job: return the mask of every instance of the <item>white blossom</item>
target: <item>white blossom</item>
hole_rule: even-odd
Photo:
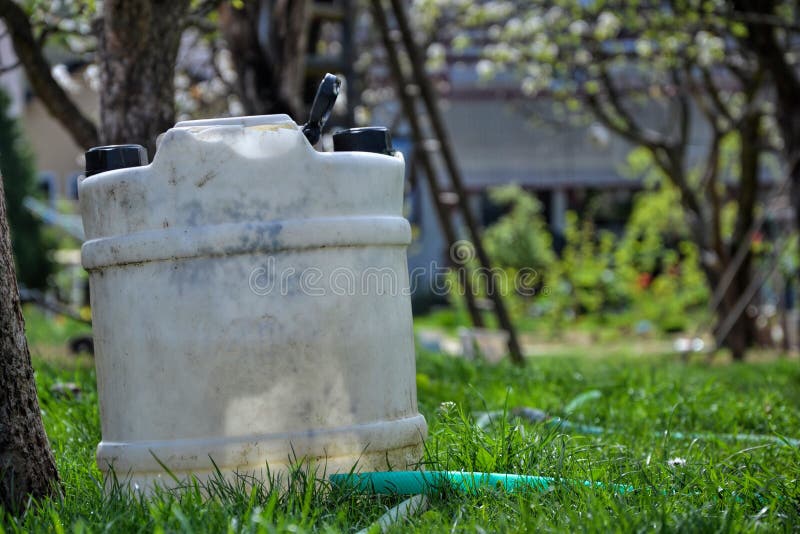
[[[431,70],[437,71],[441,70],[445,67],[446,53],[446,47],[440,43],[432,43],[427,50],[427,67]]]
[[[620,29],[621,23],[618,17],[614,14],[605,10],[599,15],[595,29],[595,36],[599,39],[608,39],[616,36]]]
[[[93,92],[99,92],[101,87],[100,76],[100,70],[97,64],[91,64],[84,70],[83,75],[84,80]]]
[[[454,50],[459,51],[466,49],[470,45],[471,41],[470,37],[465,33],[460,33],[453,38],[452,42],[452,46]]]
[[[564,15],[563,10],[558,6],[554,6],[549,9],[545,15],[545,20],[548,24],[553,25],[557,23]]]
[[[586,65],[590,63],[592,59],[591,53],[585,49],[580,49],[575,52],[574,59],[576,64],[581,65]]]
[[[535,78],[531,77],[527,77],[522,80],[521,88],[522,92],[527,96],[534,96],[538,92],[539,88],[538,82]]]
[[[508,1],[504,2],[500,1],[489,1],[483,5],[484,12],[487,17],[492,20],[500,20],[508,18],[515,10],[515,6],[513,2]]]
[[[174,78],[174,85],[177,90],[184,90],[188,88],[191,82],[188,76],[184,73],[177,73]]]
[[[698,49],[698,62],[704,66],[709,66],[716,60],[721,59],[724,55],[724,41],[719,37],[705,31],[699,31],[695,37],[695,43]]]
[[[589,25],[583,20],[579,19],[574,21],[569,25],[568,29],[571,34],[578,36],[582,36],[586,34],[589,30]]]
[[[524,20],[524,26],[525,30],[528,35],[532,35],[537,33],[541,31],[544,27],[544,21],[540,16],[536,15],[532,15]]]
[[[507,21],[505,27],[505,31],[511,36],[518,36],[522,34],[524,29],[522,20],[517,17],[513,17]]]
[[[51,68],[51,73],[56,82],[66,91],[70,93],[76,93],[80,91],[81,87],[72,77],[65,64],[58,64]]]
[[[216,65],[221,77],[228,83],[232,83],[236,81],[237,77],[236,69],[235,69],[230,51],[226,49],[222,49],[217,55],[215,59]]]
[[[228,113],[232,116],[240,116],[244,114],[244,108],[240,101],[236,98],[231,95],[228,99]]]
[[[496,69],[494,64],[491,60],[483,59],[478,61],[475,68],[478,75],[481,79],[485,80],[491,78],[494,74]]]
[[[647,58],[651,56],[653,52],[653,47],[652,42],[648,39],[641,38],[637,40],[635,44],[635,49],[638,55],[643,58]]]

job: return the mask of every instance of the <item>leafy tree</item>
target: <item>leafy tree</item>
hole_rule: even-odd
[[[0,174],[5,182],[6,203],[8,207],[8,220],[11,231],[11,242],[19,280],[28,287],[42,288],[46,285],[52,266],[47,254],[47,247],[40,222],[23,205],[23,199],[27,196],[35,194],[35,182],[36,176],[33,158],[23,138],[17,122],[8,115],[9,97],[0,89]]]
[[[752,279],[750,251],[738,265],[731,266],[740,244],[745,246],[756,215],[760,168],[766,155],[780,148],[781,140],[775,133],[776,111],[763,65],[750,48],[742,44],[749,29],[720,2],[704,0],[615,2],[570,0],[544,0],[533,2],[498,1],[477,3],[420,1],[420,11],[451,23],[439,23],[440,35],[457,47],[481,46],[483,58],[477,65],[478,73],[487,78],[499,75],[515,77],[526,98],[551,97],[565,116],[578,116],[599,122],[611,131],[641,149],[650,176],[675,188],[689,236],[699,251],[708,285],[715,287],[730,266],[736,273],[719,306],[719,317],[726,317]],[[735,359],[742,359],[754,336],[753,326],[744,313],[722,343],[730,348]],[[709,132],[707,145],[702,155],[694,154],[695,133],[702,128]],[[727,212],[735,213],[732,226],[724,223]],[[733,154],[724,148],[733,144],[738,148]]]

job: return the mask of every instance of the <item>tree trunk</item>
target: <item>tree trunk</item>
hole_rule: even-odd
[[[15,275],[7,220],[2,177],[0,177],[0,507],[13,512],[22,510],[29,495],[38,498],[57,494],[59,478],[42,422],[33,371],[24,330],[24,322]]]
[[[189,6],[189,0],[106,0],[103,5],[103,18],[99,38],[98,57],[101,68],[101,143],[106,144],[137,143],[147,147],[151,159],[154,154],[156,136],[171,127],[175,121],[174,94],[174,67],[183,27],[183,21]]]
[[[744,361],[747,350],[753,346],[756,336],[754,318],[750,317],[745,309],[737,318],[725,337],[721,341],[721,345],[730,350],[733,361]],[[734,309],[739,298],[747,289],[752,279],[751,264],[751,255],[748,253],[720,303],[714,333],[716,338],[719,333],[719,329]]]
[[[286,113],[298,121],[303,110],[303,90],[305,66],[305,56],[308,44],[308,24],[309,2],[305,0],[246,0],[240,10],[227,3],[219,6],[220,27],[232,56],[237,74],[236,86],[237,94],[247,114],[263,114]]]
[[[728,258],[732,258],[739,246],[750,246],[750,243],[745,243],[749,236],[749,232],[754,220],[758,193],[760,151],[757,147],[761,131],[761,114],[752,112],[742,119],[739,131],[741,148],[739,154],[739,182],[736,194],[737,216],[732,236]],[[753,345],[756,337],[755,319],[749,316],[745,310],[739,316],[723,342],[730,351],[734,361],[742,361],[745,357],[746,350]],[[722,323],[733,310],[737,300],[746,292],[753,278],[752,265],[752,256],[748,250],[720,306],[719,319]]]

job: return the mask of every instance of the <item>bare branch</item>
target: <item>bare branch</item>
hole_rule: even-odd
[[[692,68],[692,65],[684,65],[685,75],[690,85],[694,101],[700,111],[704,116],[714,135],[720,134],[723,130],[726,131],[731,127],[731,121],[727,120],[718,113],[718,109],[711,101],[711,96],[695,81]]]
[[[739,185],[737,193],[737,199],[738,214],[732,238],[733,244],[738,244],[744,237],[753,221],[753,215],[758,193],[759,159],[760,153],[756,145],[760,135],[760,129],[762,116],[758,113],[751,113],[744,117],[739,128],[741,149],[739,154],[740,170]]]
[[[750,13],[750,20],[746,21],[748,33],[744,40],[760,59],[760,63],[771,73],[779,98],[788,100],[800,92],[800,80],[793,66],[787,61],[783,49],[778,42],[774,26],[764,24],[764,17],[773,17],[770,3],[753,0],[733,0],[734,9],[733,13]],[[760,22],[752,19],[755,13],[763,17]]]
[[[725,17],[738,22],[743,22],[755,26],[765,26],[773,28],[778,28],[795,32],[800,32],[800,26],[797,22],[784,19],[779,16],[772,14],[758,12],[733,10],[726,13],[719,13],[720,17]]]
[[[703,88],[705,93],[707,94],[717,113],[732,125],[735,121],[730,111],[721,99],[720,91],[717,87],[709,70],[707,67],[700,67],[701,76],[703,81]]]
[[[634,144],[644,146],[650,150],[656,164],[679,190],[681,194],[681,199],[684,206],[696,220],[702,220],[702,211],[696,196],[690,187],[686,179],[682,156],[676,147],[663,144],[650,142],[641,137],[641,132],[631,128],[625,123],[614,117],[606,105],[600,102],[596,95],[588,95],[587,102],[594,116],[609,129]],[[702,232],[697,228],[693,229],[697,239],[701,239]]]
[[[720,132],[715,130],[706,156],[705,167],[700,186],[706,197],[710,206],[710,219],[709,224],[711,228],[712,240],[712,246],[718,258],[720,258],[722,265],[727,264],[727,252],[724,245],[724,240],[722,234],[722,224],[721,220],[722,204],[718,190],[718,181],[720,166],[720,148],[722,136]]]
[[[620,121],[620,129],[626,130],[630,136],[636,140],[637,144],[641,144],[651,148],[662,148],[667,149],[670,145],[665,137],[659,133],[648,128],[640,126],[623,106],[619,92],[604,65],[600,73],[600,79],[604,91],[607,97],[607,102],[613,113]]]
[[[43,49],[49,36],[53,34],[58,29],[53,26],[49,25],[44,25],[41,29],[38,36],[36,36],[36,44],[39,49]]]
[[[14,70],[18,68],[21,64],[19,60],[17,60],[17,61],[10,65],[0,67],[0,75],[1,75]]]
[[[689,142],[691,121],[690,104],[686,89],[681,82],[680,75],[677,69],[671,69],[670,75],[676,88],[676,96],[678,104],[678,127],[679,129],[678,138],[675,143],[682,153],[682,158],[685,153],[685,149]]]

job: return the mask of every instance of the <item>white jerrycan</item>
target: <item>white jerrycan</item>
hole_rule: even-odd
[[[90,275],[93,327],[102,430],[96,461],[102,471],[112,468],[120,482],[146,491],[155,484],[173,485],[162,464],[181,480],[192,474],[202,480],[216,472],[212,460],[227,477],[235,472],[258,476],[279,472],[292,462],[309,461],[327,473],[411,468],[419,461],[427,426],[417,409],[414,352],[406,254],[411,229],[401,213],[404,163],[401,156],[356,151],[316,152],[297,125],[286,115],[180,122],[163,136],[152,164],[146,163],[131,146],[98,148],[90,160],[101,165],[78,185],[86,238],[81,258]],[[345,149],[376,133],[351,131],[338,144]]]

